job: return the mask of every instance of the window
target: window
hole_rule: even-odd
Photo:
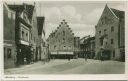
[[[102,47],[103,43],[103,39],[100,39],[100,44]]]
[[[66,26],[69,27],[69,25]]]
[[[107,41],[106,44],[107,46]]]
[[[24,41],[24,31],[22,31],[22,38]]]
[[[112,33],[114,31],[114,27],[112,25],[111,30]]]
[[[101,34],[101,31],[99,31],[99,34]]]
[[[106,31],[108,30],[104,29],[104,34],[106,34]]]
[[[65,38],[63,38],[63,43],[65,43]]]
[[[26,33],[26,37],[28,37],[28,33]]]
[[[11,49],[9,47],[7,50],[7,58],[11,58]]]
[[[65,36],[65,31],[63,31],[63,36]]]
[[[114,43],[112,38],[111,40],[111,44],[113,44]]]
[[[54,49],[56,49],[56,45],[55,44]]]
[[[26,38],[27,42],[29,40],[28,35],[28,33],[26,33],[26,36],[27,40]]]

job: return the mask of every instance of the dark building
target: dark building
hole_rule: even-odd
[[[44,28],[44,25],[45,17],[40,17],[42,16],[38,17],[37,16],[37,21],[38,35],[38,45],[37,43],[38,47],[38,50],[36,54],[39,54],[37,55],[36,56],[36,60],[41,60],[41,55],[43,59],[43,55],[40,54],[44,54],[42,52],[42,42],[43,44],[42,39],[42,33],[44,35],[45,34],[44,30],[43,26]]]
[[[74,37],[74,53],[76,57],[77,59],[78,57],[79,52],[80,54],[80,37]]]
[[[33,12],[34,6],[32,5],[22,4],[24,5],[8,5],[11,10],[15,11],[16,15],[15,24],[15,40],[16,46],[17,56],[16,54],[17,61],[16,63],[17,65],[30,63],[31,61],[31,47],[30,38],[30,34],[32,26],[32,24],[31,26]]]
[[[42,35],[45,35],[45,32],[43,28],[44,22],[45,17],[37,17],[35,3],[34,5],[24,4],[25,3],[18,5],[10,5],[4,4],[4,45],[5,67],[11,67],[16,65],[29,64],[36,61],[41,60],[41,56],[42,58],[43,56],[41,52],[46,50],[43,50],[41,51],[43,45],[42,44]],[[9,54],[9,58],[8,56]],[[9,62],[10,61],[12,62]]]
[[[14,33],[15,27],[15,12],[14,11],[9,9],[6,3],[4,3],[3,6],[3,17],[4,21],[3,19],[4,25],[3,23],[4,28],[3,26],[4,34],[3,32],[4,38],[4,68],[10,68],[15,67],[15,63],[17,59],[16,58],[16,51],[15,36],[15,31]]]
[[[37,24],[37,20],[36,7],[35,7],[34,7],[33,11],[32,22],[31,23],[32,27],[30,33],[30,43],[32,56],[31,57],[32,62],[38,61],[37,60],[36,56],[37,57],[36,55],[38,55],[39,46],[38,43],[39,38]],[[35,3],[34,5],[35,6]]]
[[[88,36],[83,37],[80,41],[80,50],[79,57],[84,58],[85,58],[86,55],[87,57],[88,58],[93,59],[95,55],[95,37],[90,37],[90,35]]]
[[[104,59],[111,59],[124,61],[125,59],[125,12],[123,11],[118,10],[111,8],[110,8],[106,5],[102,14],[96,26],[95,25],[96,31],[95,39],[96,45],[96,58],[99,59],[103,58]]]
[[[58,28],[57,26],[57,29],[49,35],[48,39],[47,39],[49,47],[50,55],[51,53],[51,58],[64,58],[62,59],[66,58],[64,59],[71,58],[75,58],[75,56],[76,56],[74,52],[76,48],[80,46],[75,42],[75,39],[79,42],[79,38],[75,38],[74,39],[74,34],[69,26],[65,20],[63,20],[60,24]]]

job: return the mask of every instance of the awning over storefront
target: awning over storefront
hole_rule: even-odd
[[[62,54],[73,55],[75,53],[71,52],[52,52],[50,53],[55,55],[56,54]]]
[[[55,55],[56,54],[57,56],[57,52],[52,52],[50,53]]]

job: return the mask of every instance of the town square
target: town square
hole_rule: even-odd
[[[4,73],[7,74],[124,74],[125,72],[125,2],[115,1],[117,2],[110,2],[112,1],[107,2],[101,1],[97,2],[81,1],[76,2],[74,1],[56,1],[52,2],[48,1],[32,2],[15,2],[3,2],[3,24],[4,54],[3,53],[4,59]]]

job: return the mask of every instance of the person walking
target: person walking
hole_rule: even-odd
[[[85,61],[87,61],[87,54],[85,54]]]

